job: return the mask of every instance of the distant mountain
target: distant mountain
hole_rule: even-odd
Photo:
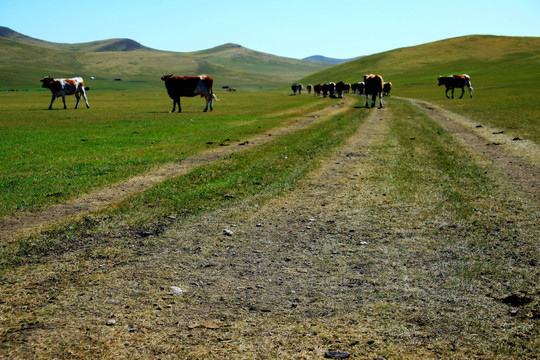
[[[114,86],[129,86],[130,82],[136,83],[138,88],[143,87],[153,88],[162,87],[161,74],[190,75],[208,74],[214,77],[216,88],[226,85],[241,89],[279,88],[294,82],[303,77],[334,65],[330,63],[309,61],[276,56],[252,50],[236,44],[226,44],[206,50],[184,53],[158,50],[146,47],[131,39],[113,39],[74,44],[55,43],[37,39],[21,34],[6,27],[0,27],[0,86],[10,88],[39,86],[39,79],[45,75],[94,77],[96,82],[121,78],[126,81]]]
[[[113,39],[97,41],[85,43],[68,44],[62,43],[55,43],[33,38],[19,33],[9,28],[0,26],[0,36],[9,39],[33,45],[46,47],[61,50],[82,51],[102,52],[107,51],[121,51],[146,50],[150,49],[131,39]]]
[[[320,55],[312,55],[314,56],[307,57],[301,60],[314,61],[335,64],[339,64],[351,61],[357,59],[362,56],[348,59],[342,59],[330,58]]]

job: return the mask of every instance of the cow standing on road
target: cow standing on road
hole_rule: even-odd
[[[465,87],[468,87],[471,99],[473,96],[473,90],[470,79],[470,76],[466,74],[460,75],[455,75],[444,77],[438,77],[438,86],[445,85],[446,89],[445,93],[447,98],[450,98],[448,94],[448,90],[452,90],[452,100],[454,97],[454,89],[459,87],[462,91],[460,98],[461,99],[465,92]]]
[[[382,94],[384,83],[383,77],[378,74],[370,74],[368,75],[364,75],[366,102],[365,106],[368,107],[368,98],[370,94],[372,97],[371,107],[374,108],[377,96],[379,96],[380,104],[379,108],[383,108]]]
[[[194,97],[198,95],[206,98],[206,106],[203,112],[206,112],[209,107],[212,112],[213,108],[213,101],[215,97],[212,89],[213,85],[213,81],[212,77],[203,75],[199,76],[189,76],[181,77],[175,76],[171,75],[163,75],[161,79],[165,82],[166,89],[170,97],[173,101],[173,106],[171,113],[175,113],[176,104],[178,104],[178,112],[181,112],[180,97]]]
[[[61,96],[64,105],[64,109],[66,109],[66,105],[65,98],[66,95],[75,95],[77,101],[76,102],[75,109],[77,109],[81,96],[84,98],[87,108],[89,108],[89,104],[86,95],[85,91],[90,89],[84,87],[84,82],[82,77],[77,77],[66,79],[56,79],[49,77],[45,77],[40,80],[43,83],[41,87],[50,89],[52,96],[50,105],[48,109],[51,110],[55,99],[56,98]]]

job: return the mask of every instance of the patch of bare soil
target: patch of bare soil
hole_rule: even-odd
[[[288,125],[273,129],[271,133],[257,136],[246,140],[234,146],[226,146],[210,150],[199,155],[185,159],[180,162],[166,165],[158,169],[124,181],[107,188],[90,193],[68,202],[52,206],[38,211],[18,214],[0,219],[0,239],[14,238],[20,231],[31,230],[48,225],[63,218],[77,216],[103,208],[111,204],[119,202],[137,193],[145,190],[156,184],[188,172],[192,169],[203,164],[217,160],[237,151],[242,151],[266,143],[274,138],[294,132],[315,122],[324,120],[346,110],[346,98],[339,103],[326,108],[298,118]]]
[[[471,120],[430,103],[421,100],[407,99],[422,109],[431,117],[464,143],[475,151],[482,154],[502,172],[507,174],[510,180],[518,186],[525,192],[531,195],[536,201],[540,201],[540,151],[537,145],[529,141],[509,136],[500,131],[475,123]]]

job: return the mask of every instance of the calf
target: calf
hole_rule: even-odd
[[[75,109],[77,109],[80,100],[81,94],[84,99],[88,109],[89,105],[86,95],[85,91],[90,89],[84,87],[84,82],[82,77],[76,77],[68,79],[56,79],[49,77],[45,77],[40,80],[43,83],[41,87],[50,89],[52,96],[50,105],[48,109],[51,110],[55,99],[56,98],[61,96],[64,105],[64,109],[66,109],[66,105],[65,98],[66,95],[75,95],[76,101]]]

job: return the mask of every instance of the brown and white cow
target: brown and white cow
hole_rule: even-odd
[[[61,96],[64,105],[64,109],[66,109],[66,105],[65,98],[66,95],[75,95],[76,101],[75,109],[77,109],[80,100],[81,94],[84,99],[88,109],[90,107],[86,95],[85,91],[90,89],[84,87],[84,82],[82,77],[77,77],[66,79],[56,79],[49,77],[45,77],[40,80],[43,83],[41,87],[50,89],[52,96],[50,105],[48,109],[51,110],[53,103],[56,98]]]
[[[384,81],[382,76],[378,74],[369,74],[364,76],[366,102],[365,106],[368,107],[368,98],[370,94],[372,96],[372,100],[371,107],[374,108],[377,96],[379,96],[380,105],[379,108],[383,107],[382,93],[384,84]]]
[[[163,75],[161,78],[165,83],[168,94],[173,101],[173,107],[170,113],[174,113],[176,108],[176,104],[178,104],[178,112],[181,112],[180,97],[194,97],[198,95],[206,98],[206,106],[203,112],[206,112],[209,107],[212,112],[213,108],[213,101],[216,97],[213,93],[213,78],[205,75],[197,76],[187,76],[181,77],[175,76],[171,75]]]
[[[473,96],[473,90],[470,79],[470,76],[466,74],[462,74],[460,75],[456,75],[448,76],[444,77],[442,76],[438,78],[438,86],[445,85],[446,89],[445,93],[447,98],[451,98],[448,95],[448,90],[452,90],[452,100],[454,97],[454,89],[459,87],[462,91],[460,98],[461,99],[465,92],[465,87],[468,87],[471,99]]]
[[[392,88],[392,82],[384,82],[383,89],[383,96],[385,96],[390,97],[390,93]]]

